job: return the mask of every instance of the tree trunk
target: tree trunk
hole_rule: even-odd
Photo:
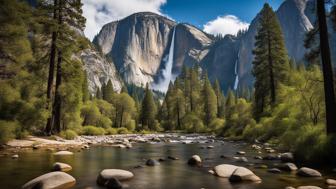
[[[331,61],[330,50],[328,38],[328,32],[326,20],[325,5],[325,4],[324,0],[317,0],[317,11],[319,28],[320,42],[321,57],[322,63],[322,67],[324,82],[325,101],[326,111],[326,126],[327,134],[335,134],[336,132],[336,118],[335,114],[336,110],[336,103],[333,79],[333,73]]]
[[[49,68],[48,80],[47,89],[47,104],[46,108],[48,112],[51,107],[50,107],[52,95],[52,88],[54,81],[54,73],[55,63],[56,47],[57,33],[58,32],[54,31],[52,33],[52,38],[50,51]],[[53,122],[52,115],[48,118],[47,123],[45,129],[45,133],[48,135],[50,135],[53,127]],[[58,5],[58,0],[54,0],[54,6],[53,19],[56,20],[57,18],[57,12],[56,8]]]
[[[54,128],[56,133],[59,133],[61,130],[61,106],[62,102],[61,95],[59,90],[60,90],[59,88],[62,83],[62,54],[61,50],[58,50],[58,60],[57,64],[56,83],[56,93],[54,101]]]
[[[273,105],[275,104],[276,100],[275,82],[274,78],[273,67],[273,60],[271,54],[271,43],[270,34],[268,31],[268,57],[269,71],[270,83],[271,97],[271,101]]]

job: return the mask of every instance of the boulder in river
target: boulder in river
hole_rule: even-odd
[[[69,155],[73,155],[73,152],[67,151],[59,151],[53,154],[59,156]]]
[[[285,164],[281,164],[277,167],[280,169],[284,171],[288,171],[288,172],[292,171],[296,171],[298,169],[296,165],[292,163],[283,163]]]
[[[118,169],[103,169],[105,170],[101,171],[97,178],[97,184],[101,186],[104,186],[108,180],[110,180],[112,178],[118,179],[119,181],[128,180],[134,177],[134,174],[132,172],[124,170]]]
[[[53,164],[53,166],[52,170],[55,171],[61,171],[66,172],[72,170],[72,167],[70,165],[63,163],[57,162]]]
[[[276,168],[271,168],[273,169],[268,169],[268,172],[272,173],[277,174],[281,173],[281,170]]]
[[[328,179],[327,178],[326,183],[328,186],[336,187],[336,180],[332,179]]]
[[[118,179],[114,178],[109,179],[106,183],[105,186],[107,189],[122,189],[123,187],[121,183]]]
[[[300,186],[296,188],[299,189],[323,189],[317,186]]]
[[[288,153],[284,153],[280,155],[280,158],[282,162],[293,162],[294,161],[294,157],[292,153],[290,152],[286,152]]]
[[[202,158],[201,160],[200,156],[197,155],[193,155],[188,161],[188,165],[195,166],[200,166],[202,163]]]
[[[261,181],[260,177],[256,176],[252,171],[246,168],[242,167],[238,167],[232,174],[229,178],[229,181],[232,182],[240,182],[244,181],[257,182],[261,182]]]
[[[149,166],[155,166],[160,165],[159,161],[153,159],[149,159],[146,161],[146,165]]]
[[[269,154],[265,156],[264,155],[263,160],[278,160],[279,158],[277,155],[273,154]]]
[[[304,167],[303,167],[299,169],[297,173],[297,175],[305,177],[320,177],[323,175],[318,171],[310,168]]]
[[[236,153],[236,154],[241,155],[245,155],[247,153],[243,151],[239,151],[237,152]]]
[[[234,165],[226,164],[223,164],[215,166],[213,170],[214,170],[215,174],[216,175],[220,177],[227,178],[229,178],[232,174],[238,167]]]
[[[75,185],[76,181],[72,176],[66,173],[62,172],[52,172],[40,176],[28,182],[22,186],[22,189],[65,189],[70,188]]]
[[[19,155],[17,154],[15,154],[10,157],[13,159],[18,159],[19,157]]]
[[[179,160],[179,158],[172,156],[168,156],[168,159],[173,160]]]

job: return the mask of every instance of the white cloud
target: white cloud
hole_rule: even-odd
[[[86,24],[86,28],[84,32],[87,37],[92,40],[94,36],[98,33],[103,25],[110,22],[121,19],[134,13],[139,12],[148,11],[160,14],[160,7],[166,3],[166,0],[83,0],[83,16],[87,19]]]
[[[242,29],[246,29],[249,27],[249,23],[244,22],[240,20],[240,19],[233,15],[227,15],[225,16],[220,16],[218,17],[214,20],[210,21],[203,26],[205,32],[216,35],[219,34],[225,35],[228,34],[236,35],[238,31]]]

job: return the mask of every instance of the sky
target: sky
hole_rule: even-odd
[[[136,12],[150,11],[167,17],[178,22],[189,23],[203,30],[208,33],[216,35],[217,34],[231,34],[235,35],[240,29],[247,29],[250,23],[256,15],[262,8],[264,3],[269,3],[276,11],[283,1],[284,0],[83,0],[83,13],[87,20],[85,34],[91,41],[95,35],[99,32],[102,26],[110,22],[122,19]]]

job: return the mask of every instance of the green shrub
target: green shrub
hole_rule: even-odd
[[[126,124],[126,129],[127,127],[128,131],[132,131],[131,132],[135,130],[136,126],[135,120],[131,120]]]
[[[77,137],[77,133],[74,131],[69,129],[65,131],[62,131],[60,134],[61,137],[66,139],[68,140],[72,140],[76,138]]]
[[[103,135],[105,134],[105,130],[103,128],[92,126],[84,126],[82,132],[83,135],[88,135],[92,136],[99,135]]]
[[[216,118],[214,120],[210,122],[209,127],[212,132],[218,133],[223,129],[225,122],[225,120],[224,119]]]
[[[146,130],[142,130],[138,132],[141,134],[152,134],[154,132],[152,131]]]
[[[129,134],[130,133],[127,128],[123,127],[121,127],[117,129],[118,134]]]
[[[187,132],[194,133],[204,132],[205,128],[202,120],[195,115],[193,114],[189,114],[185,116],[182,121],[183,129],[187,131]]]
[[[116,128],[107,128],[106,130],[106,134],[109,135],[113,135],[118,134],[118,132]]]
[[[17,122],[9,121],[0,121],[0,144],[4,144],[10,140],[15,138],[15,131],[17,127],[18,129],[18,124]]]
[[[103,116],[100,116],[97,122],[97,127],[108,128],[112,126],[112,122],[108,117],[101,115]]]

